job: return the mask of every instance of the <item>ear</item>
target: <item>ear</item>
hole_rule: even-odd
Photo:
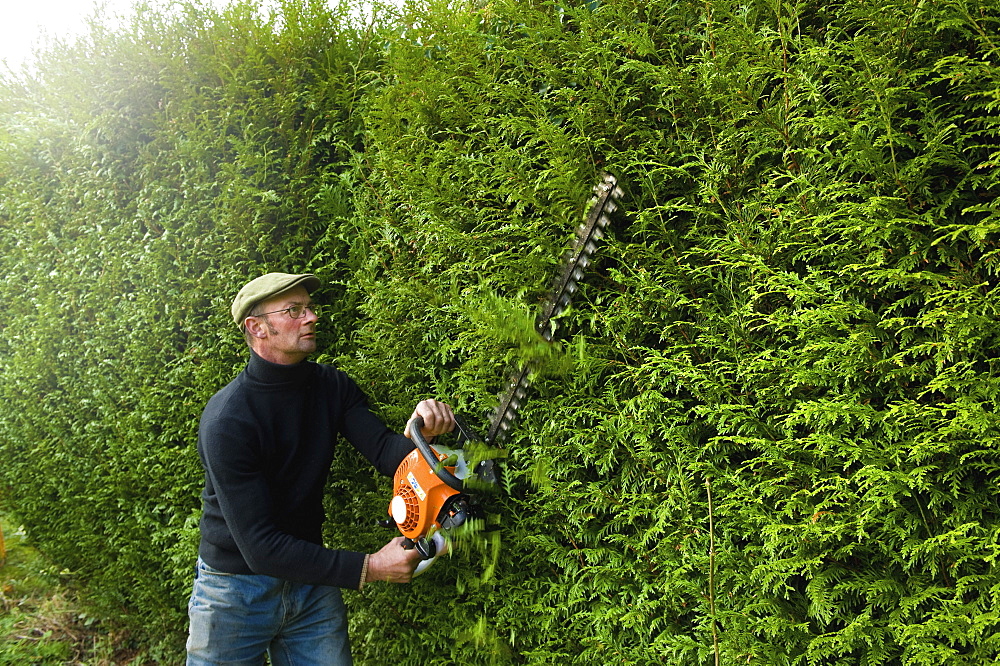
[[[244,321],[244,325],[245,329],[251,337],[261,339],[266,338],[268,333],[267,328],[262,322],[260,317],[253,317],[247,316]]]

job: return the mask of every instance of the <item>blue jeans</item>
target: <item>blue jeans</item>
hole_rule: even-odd
[[[347,614],[339,588],[295,583],[268,576],[228,574],[209,567],[199,559],[189,609],[190,627],[187,645],[187,665],[192,666],[226,664],[252,666],[263,666],[265,652],[273,666],[351,666],[352,660],[347,632]]]

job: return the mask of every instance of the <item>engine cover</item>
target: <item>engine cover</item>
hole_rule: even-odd
[[[389,506],[389,514],[397,525],[402,535],[414,540],[428,534],[432,527],[439,529],[446,526],[440,523],[462,508],[456,505],[465,503],[464,494],[452,488],[439,478],[424,459],[419,450],[414,449],[403,460],[395,472],[393,484],[393,497]],[[449,456],[432,447],[433,452],[441,462],[448,460]],[[456,474],[460,464],[443,467],[452,474]]]

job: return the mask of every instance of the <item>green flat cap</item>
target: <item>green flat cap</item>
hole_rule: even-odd
[[[238,293],[232,304],[231,311],[235,323],[241,328],[246,317],[256,304],[273,296],[299,285],[304,286],[310,293],[321,284],[319,279],[313,274],[268,273],[253,280],[244,286]]]

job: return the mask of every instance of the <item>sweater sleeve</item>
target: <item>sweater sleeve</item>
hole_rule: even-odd
[[[391,430],[377,417],[371,412],[367,397],[354,381],[348,378],[344,396],[344,409],[341,431],[345,438],[384,476],[392,476],[401,462],[414,447],[413,441]]]
[[[209,563],[234,573],[251,573],[267,575],[298,582],[358,589],[361,582],[365,554],[341,550],[332,550],[293,535],[279,528],[274,518],[279,512],[257,451],[247,444],[254,438],[253,430],[233,419],[217,418],[203,421],[200,436],[200,446],[207,477],[205,515],[203,519],[203,558],[208,553],[220,564]],[[249,571],[238,571],[244,566],[249,567]]]

